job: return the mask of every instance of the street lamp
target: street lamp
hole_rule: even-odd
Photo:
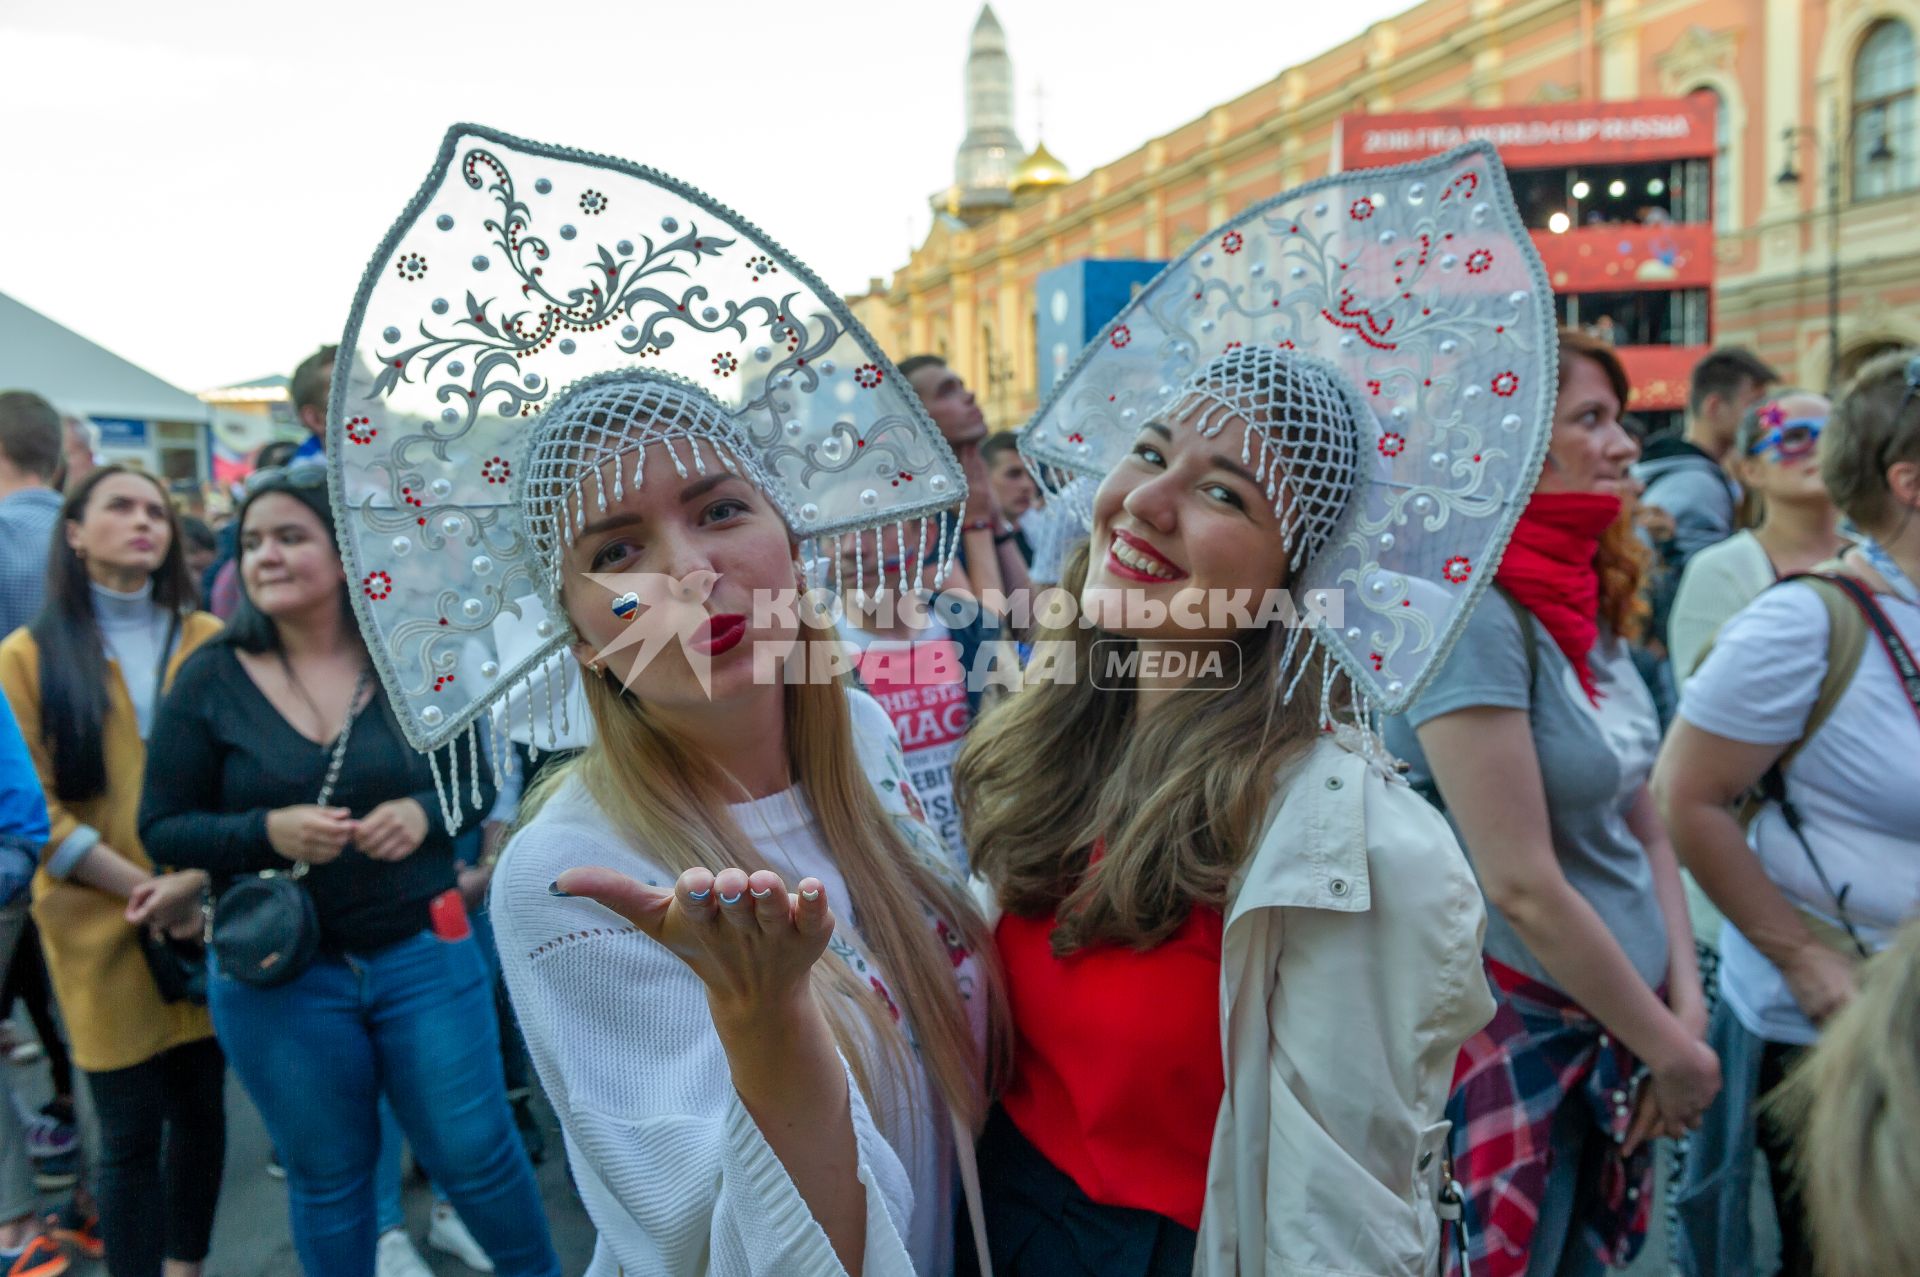
[[[1851,152],[1858,126],[1871,119],[1876,129],[1875,143],[1866,156],[1868,164],[1880,165],[1893,158],[1882,107],[1875,110],[1842,133],[1839,121],[1838,99],[1830,104],[1830,124],[1823,136],[1811,126],[1789,126],[1783,131],[1784,153],[1783,168],[1774,180],[1781,187],[1797,186],[1802,178],[1796,167],[1797,150],[1802,140],[1815,149],[1816,160],[1824,148],[1826,164],[1826,195],[1828,219],[1828,304],[1829,386],[1836,379],[1840,365],[1839,332],[1839,302],[1840,280],[1839,247],[1841,178],[1841,154]]]

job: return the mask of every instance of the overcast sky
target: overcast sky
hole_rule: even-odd
[[[420,0],[175,0],[0,0],[0,290],[190,391],[286,371],[317,344],[338,339],[365,261],[426,174],[447,125],[462,120],[657,166],[743,211],[845,293],[893,271],[928,229],[928,195],[947,186],[963,124],[963,63],[978,5],[971,0],[827,0],[810,5],[744,0],[668,5],[639,0],[425,3]],[[1036,86],[1044,87],[1045,141],[1079,176],[1406,7],[1411,0],[1283,0],[1263,5],[1180,5],[1151,0],[999,0],[1016,76],[1018,132],[1032,146]]]

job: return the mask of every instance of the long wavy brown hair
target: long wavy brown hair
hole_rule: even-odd
[[[1275,625],[1236,637],[1243,670],[1237,686],[1189,690],[1171,697],[1150,717],[1140,718],[1133,688],[1096,687],[1088,676],[1096,644],[1128,650],[1135,640],[1072,621],[1038,633],[1036,653],[1071,651],[1075,678],[1039,678],[975,724],[954,766],[955,792],[974,869],[990,882],[1002,907],[1019,916],[1059,918],[1051,946],[1061,956],[1102,941],[1145,950],[1167,939],[1198,902],[1224,908],[1230,879],[1249,854],[1282,772],[1302,757],[1319,733],[1324,651],[1304,638],[1288,660],[1288,628]],[[1090,548],[1083,541],[1066,559],[1060,586],[1078,598],[1088,570]],[[1330,709],[1349,697],[1344,676],[1336,676]],[[1280,694],[1304,662],[1307,667],[1291,699]],[[1100,860],[1091,859],[1096,839],[1105,845]]]
[[[1615,523],[1601,536],[1595,562],[1599,577],[1599,617],[1617,635],[1632,640],[1639,638],[1651,609],[1642,594],[1653,556],[1639,538],[1634,525],[1634,501],[1628,499]],[[1557,334],[1561,367],[1572,357],[1588,358],[1603,371],[1624,412],[1631,396],[1631,380],[1613,347],[1575,328],[1562,327]]]

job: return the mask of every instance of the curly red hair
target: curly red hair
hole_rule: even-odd
[[[1595,561],[1599,576],[1600,601],[1599,616],[1617,635],[1637,640],[1651,609],[1641,592],[1652,564],[1652,555],[1635,532],[1633,499],[1625,501],[1620,516],[1601,538]],[[1631,397],[1631,382],[1613,346],[1577,329],[1562,327],[1558,334],[1559,355],[1562,368],[1571,357],[1587,358],[1601,369],[1618,398],[1623,412]]]

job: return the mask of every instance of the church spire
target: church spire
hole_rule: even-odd
[[[959,211],[982,211],[1010,203],[1009,182],[1025,151],[1013,129],[1014,99],[1012,70],[1005,34],[990,4],[983,5],[971,34],[966,79],[966,134],[956,157],[954,199]]]

